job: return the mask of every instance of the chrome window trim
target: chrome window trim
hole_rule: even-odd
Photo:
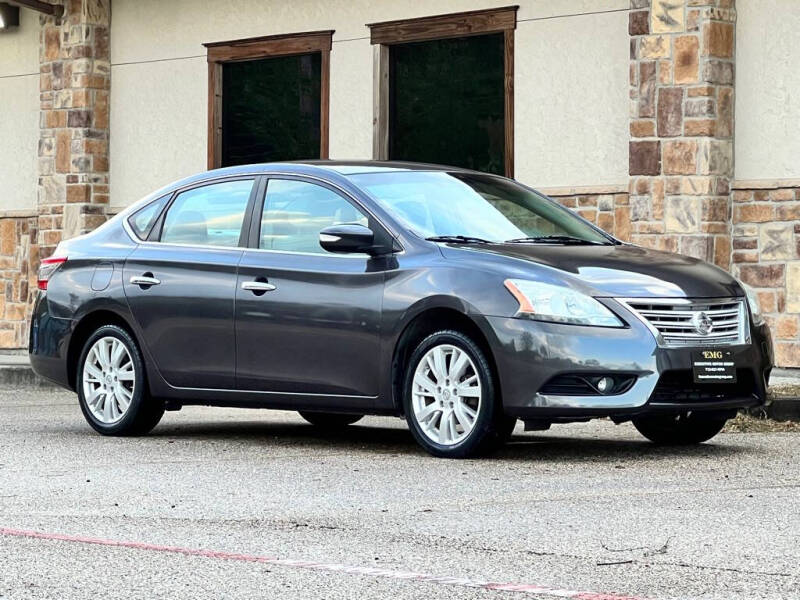
[[[746,298],[741,296],[733,296],[731,297],[703,298],[655,298],[645,297],[623,298],[613,298],[646,326],[656,339],[657,344],[660,348],[681,349],[704,346],[725,347],[752,343],[749,326],[749,312],[746,306]],[[703,337],[687,338],[687,343],[677,344],[666,340],[660,331],[631,304],[644,304],[672,306],[703,304],[729,304],[734,303],[738,304],[738,317],[737,339],[720,342],[715,342],[713,338],[704,339]]]
[[[186,190],[227,180],[243,179],[262,176],[267,178],[288,176],[292,178],[309,179],[326,184],[334,188],[377,222],[402,246],[398,235],[377,216],[349,192],[336,183],[318,176],[300,173],[284,172],[248,172],[233,175],[229,174],[193,182],[177,188],[168,193],[172,196],[179,194]],[[166,242],[142,240],[132,231],[128,222],[129,213],[133,213],[150,204],[146,203],[139,207],[138,201],[118,214],[122,220],[125,231],[133,243],[160,246],[176,246],[189,248],[212,249],[220,249],[267,252],[272,252],[305,256],[325,256],[355,258],[372,257],[364,253],[353,254],[315,253],[285,251],[235,246],[221,246],[186,244],[178,244]],[[401,251],[390,253],[395,255],[404,254],[406,250],[402,249]],[[161,194],[157,198],[153,198],[151,202],[156,201],[167,194]]]
[[[301,256],[328,257],[337,258],[360,259],[367,259],[374,258],[370,255],[365,253],[342,253],[342,254],[326,252],[322,253],[310,252],[302,252],[281,250],[254,248],[243,248],[247,252],[257,252],[268,253],[285,254]],[[400,253],[392,253],[396,255]]]

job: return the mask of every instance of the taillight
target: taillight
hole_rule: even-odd
[[[43,259],[40,264],[37,280],[39,290],[47,290],[49,280],[62,264],[67,261],[67,257],[50,257],[52,258]]]

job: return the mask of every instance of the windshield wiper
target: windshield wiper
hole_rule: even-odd
[[[610,245],[611,242],[603,242],[588,240],[567,235],[548,235],[546,236],[535,236],[518,238],[507,240],[503,243],[529,243],[533,244],[540,243],[556,243],[582,245]]]
[[[432,236],[424,238],[428,241],[458,243],[493,243],[488,240],[479,237],[459,235],[440,235],[438,236]]]

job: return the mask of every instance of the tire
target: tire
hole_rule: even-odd
[[[724,428],[727,418],[709,418],[696,414],[645,417],[633,420],[633,424],[642,435],[654,443],[661,445],[690,445],[699,444],[709,440],[718,434]]]
[[[403,406],[407,422],[416,441],[431,455],[447,458],[466,458],[481,455],[501,445],[510,434],[511,419],[503,415],[501,402],[497,396],[493,373],[485,355],[475,342],[463,333],[451,330],[444,330],[432,334],[422,340],[412,354],[405,369],[403,391]],[[439,377],[434,372],[438,367]],[[469,359],[464,361],[462,354]]]
[[[310,411],[298,411],[301,416],[307,421],[317,427],[331,430],[340,429],[357,422],[365,415],[338,413],[330,413]]]
[[[76,384],[80,407],[89,425],[101,434],[111,436],[133,436],[147,434],[160,422],[165,410],[164,403],[150,397],[147,388],[146,375],[141,354],[135,341],[127,331],[115,325],[106,325],[100,327],[87,339],[78,362]]]

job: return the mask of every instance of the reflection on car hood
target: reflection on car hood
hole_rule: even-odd
[[[733,277],[718,267],[694,258],[628,245],[611,245],[605,246],[587,245],[531,244],[493,244],[472,246],[468,249],[523,260],[557,269],[569,275],[575,276],[585,284],[595,289],[598,295],[620,297],[726,297],[742,295],[741,288]],[[450,246],[444,254],[449,254],[456,247]]]

